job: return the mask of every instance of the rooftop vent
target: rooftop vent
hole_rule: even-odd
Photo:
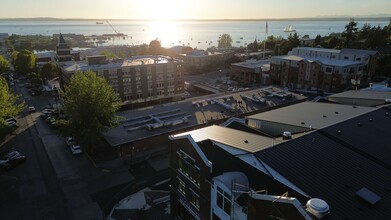
[[[327,118],[327,115],[323,115],[323,118]]]
[[[340,134],[343,132],[340,130],[338,130],[337,133]]]
[[[371,122],[374,120],[371,118],[368,120]]]
[[[363,200],[371,205],[374,205],[381,200],[381,197],[376,194],[368,189],[364,187],[362,188],[356,192],[356,196],[357,196]]]
[[[306,122],[301,122],[302,125],[306,124],[304,123]]]
[[[339,114],[339,112],[337,111],[335,111],[335,114]]]
[[[287,140],[292,138],[292,135],[290,131],[284,131],[283,134],[282,138],[283,140]]]
[[[318,219],[321,219],[330,213],[329,205],[323,200],[322,199],[314,198],[308,201],[306,205],[306,209],[307,211]]]
[[[390,114],[387,112],[384,114],[387,116]]]
[[[249,140],[244,140],[244,144],[245,142],[247,145],[248,141]]]
[[[358,108],[355,106],[353,106],[353,108]]]

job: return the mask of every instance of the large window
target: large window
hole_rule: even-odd
[[[224,191],[224,190],[217,186],[217,206],[221,208],[226,214],[230,215],[231,211],[231,195]]]
[[[183,173],[186,176],[195,184],[198,186],[200,186],[200,168],[195,164],[195,160],[188,155],[182,151],[178,151],[180,152],[177,152],[178,160],[178,167],[179,171]]]

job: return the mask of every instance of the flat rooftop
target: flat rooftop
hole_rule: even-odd
[[[291,103],[306,99],[306,97],[291,93],[286,96],[270,96],[271,91],[283,94],[283,90],[273,87],[266,87],[264,88],[230,93],[222,95],[217,94],[190,99],[178,102],[148,107],[141,109],[136,109],[118,113],[122,118],[119,126],[110,130],[104,134],[106,141],[112,146],[116,146],[136,141],[163,134],[168,134],[188,128],[201,125],[215,121],[227,119],[234,116],[265,110],[279,105]]]
[[[326,103],[310,102],[306,102],[300,103],[281,108],[275,110],[249,116],[247,118],[260,120],[301,127],[310,127],[314,129],[320,129],[346,120],[375,110],[377,108],[367,107],[346,105]]]
[[[145,65],[158,64],[169,63],[178,62],[180,61],[167,56],[138,56],[134,57],[125,59],[122,65],[122,67],[127,66],[136,66]]]
[[[299,48],[293,48],[293,50],[297,49],[295,50],[305,51],[303,50],[310,51],[322,52],[335,53],[340,53],[341,51],[342,50],[334,49],[324,48],[308,47],[301,47]]]
[[[247,68],[251,69],[260,68],[268,70],[270,69],[270,60],[246,60],[248,61],[238,63],[234,63],[230,65],[235,66]]]
[[[335,94],[329,96],[329,98],[342,98],[359,99],[363,99],[382,100],[391,99],[391,91],[382,91],[362,90],[350,90],[348,91],[347,91]]]
[[[217,125],[213,125],[207,127],[175,135],[172,137],[179,137],[189,135],[192,137],[195,142],[200,142],[205,140],[209,140],[242,150],[244,151],[253,153],[272,146],[278,143],[272,138],[263,136],[242,131],[230,128],[222,127]]]
[[[101,70],[117,68],[132,66],[137,66],[157,64],[171,63],[178,62],[183,62],[181,61],[167,56],[163,56],[157,55],[159,56],[136,56],[129,58],[127,58],[120,62],[116,62],[114,61],[106,64],[92,65],[88,65],[88,64],[85,60],[76,62],[74,61],[64,62],[63,65],[65,66],[65,70],[69,72],[79,71],[96,70]]]

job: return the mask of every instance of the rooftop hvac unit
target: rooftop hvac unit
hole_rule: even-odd
[[[306,209],[307,211],[318,219],[321,219],[330,213],[329,205],[323,200],[322,199],[314,198],[308,201],[306,205]]]
[[[283,140],[287,140],[292,138],[292,135],[290,131],[284,131],[282,137]]]

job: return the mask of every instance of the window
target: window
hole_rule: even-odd
[[[180,193],[184,196],[186,195],[186,186],[185,182],[179,179],[178,180],[178,189]]]
[[[182,151],[178,151],[180,152],[177,152],[178,164],[178,170],[186,176],[189,180],[195,184],[195,185],[200,186],[200,168],[197,166],[196,165],[195,160],[188,155]]]
[[[325,72],[330,73],[332,72],[332,68],[330,67],[326,67]]]
[[[190,203],[195,207],[198,209],[200,208],[200,204],[199,199],[200,201],[200,196],[191,190],[190,191]]]
[[[217,202],[217,206],[221,208],[226,214],[230,215],[231,209],[231,195],[226,192],[218,186],[217,187],[217,196],[216,194]]]

